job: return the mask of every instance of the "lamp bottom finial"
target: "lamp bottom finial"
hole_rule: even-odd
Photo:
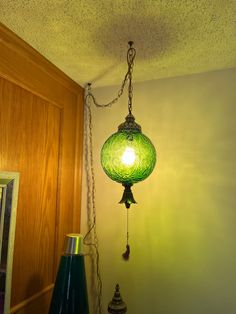
[[[133,196],[132,189],[131,191],[132,184],[123,184],[124,188],[125,188],[123,194],[121,201],[118,203],[122,204],[124,203],[127,209],[129,209],[131,205],[132,204],[136,204],[136,202]]]

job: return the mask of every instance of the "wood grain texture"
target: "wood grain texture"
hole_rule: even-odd
[[[0,25],[0,127],[1,131],[0,144],[0,171],[20,171],[19,199],[17,213],[12,285],[12,306],[11,313],[38,314],[47,312],[50,299],[48,288],[53,284],[63,246],[65,233],[80,231],[81,176],[83,123],[83,89],[67,77],[33,49],[4,27]]]
[[[70,106],[71,102],[76,102],[78,94],[80,94],[83,90],[80,86],[70,79],[61,71],[35,50],[2,24],[0,22],[0,75],[5,78],[30,91],[44,98],[57,106],[64,107],[67,102]]]
[[[83,122],[84,112],[84,107],[80,105],[84,103],[84,93],[80,93],[78,96],[77,103],[77,110],[76,117],[77,121],[76,126],[77,127],[76,134],[76,143],[79,143],[76,146],[75,170],[74,191],[74,209],[73,218],[74,216],[73,223],[73,230],[78,230],[78,226],[80,226],[81,216],[81,189],[83,162],[83,156],[81,153],[81,151],[83,143],[83,132],[84,126]]]
[[[39,292],[32,297],[23,301],[16,306],[11,309],[11,314],[15,313],[20,314],[30,313],[37,314],[48,313],[49,309],[50,302],[52,294],[52,290],[54,286],[55,285],[50,285]]]
[[[12,286],[16,287],[19,281],[25,289],[12,289],[12,303],[16,304],[38,292],[40,288],[48,285],[53,282],[53,276],[55,237],[56,205],[57,197],[57,185],[58,171],[60,116],[60,110],[54,106],[49,104],[19,87],[2,79],[0,81],[0,122],[1,128],[0,151],[0,168],[3,169],[20,172],[21,176],[19,191],[14,256],[14,262]]]

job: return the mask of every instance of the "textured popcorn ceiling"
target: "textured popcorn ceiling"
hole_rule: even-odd
[[[123,78],[126,68],[126,60],[127,42],[133,39],[137,52],[134,71],[134,81],[142,81],[209,71],[236,66],[236,0],[228,0],[128,0],[20,0],[0,0],[0,21],[12,30],[81,85],[91,81],[97,86],[101,86],[119,84]]]

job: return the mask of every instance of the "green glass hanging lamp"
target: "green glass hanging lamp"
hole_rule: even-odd
[[[104,170],[108,177],[117,182],[122,184],[124,188],[123,196],[120,202],[125,204],[126,208],[130,208],[131,203],[136,203],[131,190],[132,185],[147,178],[152,172],[156,163],[156,151],[154,146],[148,137],[142,133],[141,126],[135,122],[135,118],[132,113],[132,100],[133,94],[132,77],[132,73],[136,51],[133,46],[133,42],[129,42],[129,47],[127,55],[128,70],[124,82],[129,81],[128,90],[128,114],[125,119],[125,122],[118,126],[118,131],[110,136],[105,142],[101,151],[101,163]]]

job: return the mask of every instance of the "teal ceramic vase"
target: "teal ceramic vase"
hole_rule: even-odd
[[[49,314],[89,314],[88,298],[87,293],[86,276],[85,269],[84,256],[82,253],[82,243],[83,239],[81,235],[77,234],[66,234],[65,251],[61,258],[53,293],[50,307]]]

